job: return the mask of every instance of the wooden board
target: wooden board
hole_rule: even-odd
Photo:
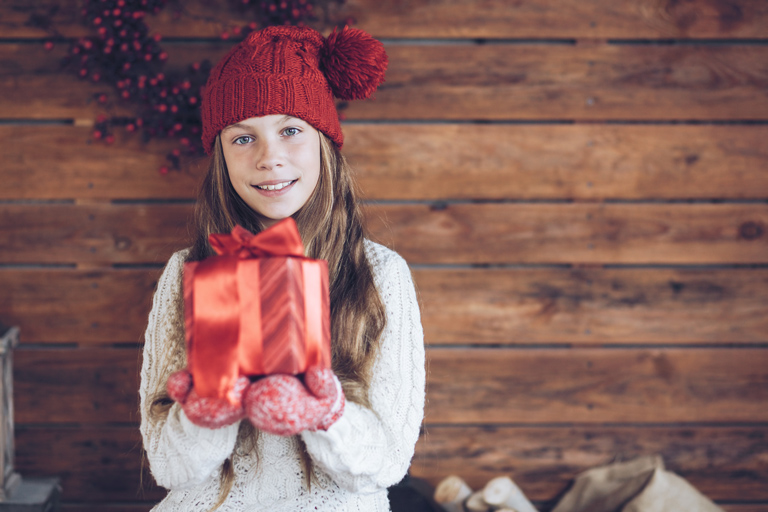
[[[20,337],[22,345],[30,343],[77,343],[87,345],[101,345],[113,343],[141,343],[151,305],[152,295],[161,269],[90,271],[70,269],[1,269],[0,274],[0,286],[4,291],[0,296],[0,316],[7,324],[20,326]]]
[[[631,425],[627,426],[581,427],[538,426],[534,427],[428,427],[426,435],[419,440],[411,469],[412,475],[428,479],[434,485],[450,474],[460,475],[473,489],[481,489],[489,479],[502,475],[510,475],[530,499],[546,501],[551,505],[577,474],[596,466],[656,453],[661,454],[668,469],[680,475],[710,499],[739,501],[768,500],[766,465],[762,461],[768,447],[768,430],[764,427],[660,427]]]
[[[14,365],[15,421],[16,425],[53,423],[66,424],[82,424],[139,423],[138,402],[139,376],[141,360],[141,347],[131,349],[17,350],[14,355]]]
[[[594,466],[643,454],[658,453],[663,455],[669,468],[683,476],[712,499],[729,501],[744,500],[768,502],[768,490],[763,484],[768,477],[763,460],[766,453],[766,427],[627,427],[564,427],[529,428],[431,427],[418,443],[412,470],[413,475],[429,479],[433,484],[452,473],[460,474],[476,489],[498,474],[510,474],[532,500],[553,500],[578,473]],[[145,473],[145,494],[139,494],[140,438],[137,428],[108,427],[75,429],[60,427],[22,428],[17,430],[17,468],[26,477],[58,475],[62,477],[64,501],[80,503],[152,501],[162,499],[163,491],[154,486],[151,477]]]
[[[391,246],[411,263],[445,264],[468,263],[501,264],[520,263],[691,264],[726,263],[762,263],[768,258],[767,243],[768,205],[759,204],[457,204],[372,206],[366,213],[375,238]]]
[[[768,263],[768,205],[762,203],[746,204],[491,204],[453,203],[449,204],[393,204],[366,207],[365,213],[374,239],[394,248],[411,264],[509,264],[524,263],[695,264]],[[4,245],[0,248],[0,263],[164,263],[172,252],[189,244],[186,225],[193,207],[187,204],[21,204],[0,204],[0,229],[5,235]]]
[[[768,349],[652,349],[447,349],[428,349],[427,424],[520,424],[531,425],[547,423],[709,423],[768,422],[768,412],[764,405],[768,399]],[[17,424],[65,423],[100,424],[136,422],[139,349],[19,351],[16,366],[18,387]]]
[[[597,269],[511,268],[507,269],[418,269],[413,273],[420,298],[426,343],[431,344],[587,344],[602,343],[621,344],[654,343],[658,344],[763,343],[768,339],[768,269]],[[88,346],[141,342],[159,269],[88,271],[69,269],[4,269],[0,271],[0,317],[6,323],[20,326],[22,343],[77,343]]]
[[[519,349],[430,349],[429,366],[427,423],[537,424],[562,422],[589,423],[621,422],[640,423],[692,422],[701,423],[768,422],[768,350],[762,349],[642,349]]]
[[[576,121],[632,120],[768,120],[768,98],[763,93],[768,83],[768,47],[761,45],[640,45],[501,44],[479,45],[467,42],[452,44],[387,44],[390,63],[386,81],[377,93],[376,100],[341,105],[345,116],[351,120],[475,120],[500,121],[517,120]],[[0,110],[6,119],[89,119],[102,111],[121,116],[129,112],[110,87],[80,80],[71,72],[62,72],[59,64],[65,50],[59,47],[48,53],[40,44],[0,44]],[[201,59],[219,60],[230,44],[168,44],[170,73]],[[103,92],[110,99],[104,107],[93,103],[94,94]]]
[[[379,2],[372,0],[348,0],[331,5],[330,14],[332,20],[342,21],[351,16],[355,26],[385,38],[594,38],[653,38],[692,37],[713,38],[764,38],[768,14],[762,2],[745,0],[681,2],[656,2],[649,0],[631,2],[547,0],[513,3],[498,1],[479,2],[471,0],[411,0],[407,2]],[[44,37],[54,31],[67,36],[79,36],[89,33],[80,23],[77,0],[37,1],[32,4],[23,0],[10,0],[0,5],[0,31],[7,37]],[[243,19],[254,19],[253,11],[246,11],[244,15],[236,9],[225,9],[201,0],[186,0],[181,10],[170,4],[158,17],[150,16],[148,21],[153,29],[167,37],[218,37],[224,29],[243,24]],[[318,8],[323,9],[323,2],[318,2]]]
[[[16,448],[16,470],[26,477],[58,476],[61,480],[63,501],[84,502],[88,503],[158,501],[165,495],[164,489],[157,487],[147,468],[142,472],[141,437],[137,426],[125,427],[59,427],[18,427],[15,432]],[[143,476],[143,486],[139,481]]]
[[[636,199],[739,198],[760,199],[768,197],[768,126],[759,125],[587,125],[357,124],[346,123],[344,152],[356,171],[365,198],[374,200],[503,199]],[[0,199],[61,199],[82,198],[105,199],[192,199],[205,168],[205,160],[188,159],[181,170],[164,175],[157,172],[174,146],[172,141],[141,144],[139,135],[117,130],[117,142],[111,146],[100,143],[89,144],[90,128],[67,125],[0,126],[0,159],[5,163],[0,170]],[[46,151],[39,151],[44,139]]]
[[[415,272],[415,280],[420,296],[426,342],[433,344],[486,344],[567,343],[576,344],[611,343],[723,343],[746,342],[764,343],[768,337],[768,272],[762,269],[704,270],[688,269],[480,269],[460,270],[420,269]]]
[[[0,227],[6,234],[5,243],[0,251],[0,261],[11,263],[65,263],[69,262],[116,263],[140,263],[145,262],[164,263],[174,251],[187,246],[187,221],[193,211],[190,204],[93,204],[81,205],[54,203],[24,204],[0,204]]]

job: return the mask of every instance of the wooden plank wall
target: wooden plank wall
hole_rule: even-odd
[[[344,104],[347,155],[358,170],[374,235],[400,252],[411,263],[421,298],[429,361],[427,417],[411,472],[434,483],[455,472],[476,488],[498,474],[509,474],[546,511],[577,473],[592,466],[658,452],[670,467],[730,512],[768,511],[768,38],[768,2],[749,0],[523,0],[416,0],[404,1],[348,0],[339,13],[385,41],[392,66],[375,102]],[[89,143],[88,121],[102,111],[90,100],[96,91],[109,95],[108,113],[125,112],[108,87],[82,82],[58,69],[66,41],[46,53],[40,21],[50,20],[65,39],[87,33],[78,22],[77,0],[2,0],[0,8],[0,321],[21,327],[22,344],[16,355],[17,466],[24,476],[55,475],[62,477],[66,511],[139,512],[163,495],[146,474],[140,491],[141,459],[136,397],[140,345],[152,292],[163,261],[185,244],[186,224],[201,166],[196,161],[164,176],[156,172],[171,145],[157,141],[143,146],[135,135],[119,132],[113,148]],[[231,43],[222,43],[217,35],[235,21],[228,9],[202,0],[186,0],[179,21],[168,10],[151,22],[164,35],[172,66],[221,55]]]

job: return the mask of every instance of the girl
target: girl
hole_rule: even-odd
[[[370,96],[382,80],[387,58],[382,45],[360,30],[344,29],[325,38],[310,28],[271,27],[250,35],[219,62],[207,82],[202,101],[203,143],[211,159],[195,211],[196,233],[193,247],[173,254],[158,283],[146,332],[141,375],[141,432],[152,475],[169,493],[154,511],[389,511],[387,488],[402,479],[410,464],[423,415],[425,378],[423,339],[416,296],[407,264],[396,253],[366,239],[351,172],[339,150],[344,141],[332,97],[359,100]],[[197,397],[185,360],[182,270],[184,261],[197,261],[213,254],[207,235],[230,232],[236,223],[256,233],[289,216],[296,220],[309,257],[328,260],[330,286],[333,370],[309,369],[303,380],[287,375],[272,375],[253,382],[243,376],[230,393],[231,401]]]

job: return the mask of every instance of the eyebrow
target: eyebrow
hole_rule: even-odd
[[[246,124],[240,123],[235,123],[228,126],[221,130],[224,132],[230,129],[239,128],[246,129],[250,127]],[[285,115],[277,124],[283,123],[289,121],[293,119],[300,119],[293,116],[289,115]]]

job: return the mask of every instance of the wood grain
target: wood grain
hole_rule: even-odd
[[[582,344],[685,343],[764,343],[768,335],[768,272],[764,269],[595,269],[515,268],[507,269],[418,269],[413,273],[420,298],[426,343],[431,344],[498,344],[502,345],[564,343]],[[6,269],[0,271],[0,317],[7,324],[20,326],[22,343],[77,343],[83,346],[102,346],[114,343],[141,343],[159,269],[89,271],[70,269]]]
[[[526,269],[480,269],[460,270],[420,269],[415,271],[415,280],[420,296],[426,342],[432,344],[454,344],[481,343],[509,345],[531,343],[569,343],[576,344],[611,343],[705,343],[764,342],[768,337],[768,317],[765,305],[768,301],[768,272],[761,269],[707,270],[685,269]]]
[[[481,489],[489,479],[502,475],[510,475],[529,498],[549,502],[542,510],[548,510],[577,474],[590,468],[620,460],[629,460],[642,455],[661,454],[668,469],[680,475],[711,500],[768,500],[768,489],[764,484],[768,477],[763,459],[768,449],[768,430],[764,427],[660,427],[631,425],[615,427],[549,426],[525,427],[465,427],[431,426],[418,442],[411,470],[412,475],[428,479],[434,486],[447,475],[458,474],[474,489]],[[733,511],[761,510],[736,507]]]
[[[611,422],[655,423],[676,422],[723,423],[768,421],[768,410],[764,405],[768,399],[768,350],[762,349],[571,349],[555,350],[539,349],[519,350],[497,349],[429,349],[429,365],[427,423],[480,423],[488,425],[510,423],[526,424],[572,422],[600,423]]]
[[[714,423],[718,424],[768,422],[768,412],[764,406],[768,397],[768,349],[693,348],[689,349],[646,348],[608,349],[436,349],[428,349],[427,424],[498,424],[589,423]],[[136,400],[139,349],[19,350],[15,371],[18,384],[17,424],[67,423],[88,424],[130,423],[138,421]]]
[[[20,336],[22,345],[29,343],[77,343],[87,345],[101,345],[113,343],[141,343],[151,305],[152,295],[161,271],[157,269],[91,271],[70,269],[2,269],[0,273],[0,287],[5,291],[0,296],[0,316],[6,324],[20,326]]]
[[[677,199],[704,198],[760,199],[768,197],[768,127],[760,125],[584,125],[363,124],[346,124],[344,152],[355,169],[365,198],[375,200],[506,199]],[[190,199],[196,196],[196,187],[205,170],[205,159],[187,159],[179,171],[163,175],[157,172],[174,146],[171,141],[142,144],[138,135],[117,130],[117,141],[111,146],[89,142],[90,128],[60,125],[0,126],[0,159],[5,163],[0,170],[0,199]],[[39,151],[43,140],[46,150]]]
[[[720,204],[438,204],[432,205],[385,205],[368,208],[366,215],[374,238],[392,247],[410,263],[446,264],[467,263],[494,264],[521,263],[690,264],[725,263],[761,263],[768,257],[767,245],[768,207],[763,204],[744,205]]]
[[[131,349],[17,350],[14,356],[15,421],[17,425],[30,424],[85,424],[138,423],[140,419],[138,402],[139,372],[141,361],[141,347]]]
[[[407,2],[379,2],[372,0],[348,0],[339,6],[332,4],[329,13],[332,20],[343,20],[352,16],[355,25],[383,38],[653,38],[691,37],[714,38],[763,38],[768,13],[763,3],[745,0],[681,2],[644,0],[633,2],[546,0],[516,3],[496,1],[480,2],[469,0],[411,0]],[[89,32],[80,22],[77,0],[45,0],[32,3],[21,0],[10,0],[0,4],[0,31],[7,37],[44,37],[55,31],[68,37],[85,35]],[[159,15],[147,18],[151,28],[167,37],[218,37],[224,29],[243,24],[243,19],[253,19],[252,14],[243,16],[237,9],[223,9],[201,0],[186,0],[180,9],[170,5]]]
[[[467,120],[501,121],[516,120],[576,121],[631,120],[763,120],[768,118],[768,98],[762,93],[768,83],[768,47],[760,45],[631,45],[469,44],[387,44],[390,63],[386,80],[373,101],[345,103],[340,106],[348,120]],[[81,81],[70,72],[62,73],[60,63],[64,50],[45,51],[41,44],[0,44],[0,110],[6,119],[92,119],[98,111],[127,116],[129,109],[115,98],[115,92],[108,86]],[[218,60],[231,45],[218,43],[168,43],[169,73],[182,72],[192,61],[205,59]],[[103,107],[93,103],[94,93],[105,93],[109,101]]]
[[[12,263],[65,263],[69,262],[112,263],[138,263],[145,262],[164,263],[174,251],[187,246],[187,223],[193,207],[188,204],[88,204],[82,205],[54,203],[22,204],[0,204],[0,229],[7,230],[5,243],[0,251],[0,261]]]
[[[535,204],[487,204],[453,203],[449,204],[396,204],[369,206],[365,211],[374,239],[394,248],[411,264],[617,263],[634,264],[696,264],[765,263],[768,259],[768,204]],[[0,263],[164,263],[172,252],[188,245],[186,225],[193,207],[187,204],[69,204],[49,203],[31,204],[0,203],[0,228],[6,237],[0,251]]]
[[[763,461],[767,448],[765,427],[610,427],[430,427],[425,436],[419,440],[411,471],[414,476],[426,478],[434,485],[439,479],[452,473],[460,474],[476,489],[492,477],[501,474],[510,474],[530,498],[539,501],[553,501],[578,473],[596,465],[644,454],[661,453],[670,469],[680,474],[710,498],[725,501],[768,501],[767,491],[763,483],[767,477]],[[26,477],[58,475],[62,478],[64,500],[87,507],[89,503],[157,501],[163,497],[163,491],[155,486],[150,475],[145,473],[143,494],[139,492],[140,458],[140,438],[137,427],[93,427],[78,429],[51,426],[44,428],[17,428],[17,468]],[[756,512],[759,508],[747,509],[733,508],[734,512]]]
[[[16,470],[26,477],[58,476],[61,480],[62,490],[62,501],[87,503],[159,501],[165,494],[165,490],[156,485],[148,469],[142,470],[141,454],[142,446],[138,427],[93,427],[89,426],[69,427],[42,426],[16,428]]]

